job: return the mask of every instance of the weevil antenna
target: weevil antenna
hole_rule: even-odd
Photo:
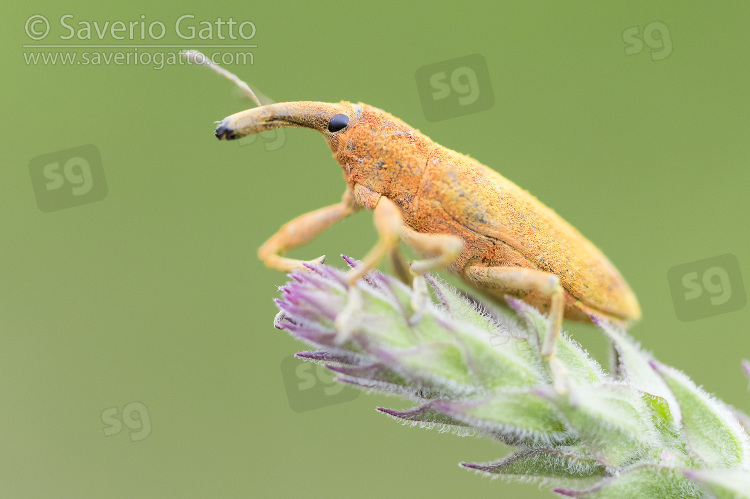
[[[208,67],[220,75],[225,77],[233,82],[249,97],[260,107],[262,106],[261,102],[248,85],[234,74],[226,70],[215,63],[208,57],[199,51],[193,50],[186,50],[179,53],[191,61]]]

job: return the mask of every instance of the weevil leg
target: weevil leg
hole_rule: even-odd
[[[288,272],[297,268],[304,268],[303,264],[307,261],[286,258],[281,255],[288,251],[311,241],[324,231],[337,222],[358,211],[351,188],[346,190],[340,203],[335,204],[306,213],[288,222],[275,234],[264,243],[258,251],[259,258],[269,267]],[[321,263],[326,257],[322,256],[309,262],[316,263]]]
[[[397,205],[387,198],[380,196],[374,208],[374,222],[379,235],[379,240],[363,259],[359,265],[348,271],[346,278],[349,288],[349,294],[346,306],[338,315],[335,321],[338,332],[337,342],[342,343],[347,339],[355,325],[357,314],[362,304],[362,297],[357,283],[364,275],[375,267],[383,256],[389,253],[394,254],[400,242],[400,231],[403,221],[400,210]]]
[[[413,285],[415,277],[408,264],[401,253],[398,246],[396,246],[390,250],[390,260],[392,269],[395,275],[405,284],[409,286]]]
[[[339,333],[338,342],[344,342],[354,326],[355,315],[361,306],[362,298],[356,282],[377,265],[381,258],[387,254],[390,255],[394,270],[404,282],[412,283],[414,290],[412,304],[415,314],[411,321],[418,321],[429,295],[428,288],[422,274],[431,270],[448,266],[458,257],[463,248],[463,241],[455,236],[440,234],[421,234],[404,225],[399,207],[388,198],[381,196],[374,208],[374,221],[380,237],[378,242],[364,258],[362,263],[348,272],[347,279],[350,286],[350,292],[347,304],[337,318],[336,323]],[[402,240],[420,253],[437,256],[413,262],[410,269],[401,256],[398,243]]]
[[[400,240],[400,231],[403,221],[400,210],[396,204],[388,198],[380,197],[374,209],[374,222],[379,236],[379,240],[363,259],[360,265],[348,271],[347,276],[347,280],[351,285],[362,278],[366,273],[375,268],[382,257],[397,250]]]
[[[447,267],[457,259],[463,250],[463,239],[447,234],[428,234],[416,232],[404,224],[401,228],[401,238],[409,246],[421,254],[437,256],[412,262],[411,271],[415,275],[413,285],[414,291],[411,306],[417,312],[411,320],[413,323],[418,321],[421,316],[421,312],[429,298],[429,292],[423,274],[432,270],[443,269]]]
[[[548,319],[548,330],[541,349],[541,354],[544,358],[551,359],[555,356],[557,339],[562,324],[564,308],[564,291],[557,276],[553,274],[539,270],[519,267],[493,267],[471,266],[467,272],[469,277],[482,286],[491,287],[499,287],[530,291],[538,291],[550,297],[551,301]]]
[[[437,255],[431,258],[412,262],[411,269],[415,274],[421,275],[432,270],[443,269],[447,267],[457,259],[463,249],[463,240],[459,237],[447,234],[427,234],[417,232],[407,226],[403,225],[401,229],[401,237],[406,244],[421,254],[432,255]]]

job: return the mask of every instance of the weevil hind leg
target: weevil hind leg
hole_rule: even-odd
[[[562,323],[564,310],[564,291],[557,276],[553,274],[539,270],[520,267],[493,267],[471,266],[467,272],[468,277],[482,287],[495,288],[499,287],[529,291],[537,291],[549,297],[551,301],[548,317],[548,330],[541,348],[541,355],[547,359],[551,359],[555,356],[557,340]]]
[[[258,251],[259,258],[269,267],[286,272],[299,268],[304,268],[303,263],[322,263],[324,256],[308,261],[292,259],[281,256],[288,251],[311,241],[332,225],[358,211],[351,188],[346,190],[340,203],[318,209],[301,215],[282,226],[280,230],[265,242]]]

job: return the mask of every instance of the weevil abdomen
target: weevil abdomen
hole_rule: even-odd
[[[640,318],[640,310],[634,295],[621,275],[599,249],[556,213],[520,187],[472,158],[443,147],[436,147],[429,157],[419,191],[419,202],[412,228],[420,232],[453,234],[465,240],[465,250],[450,269],[474,286],[464,271],[471,265],[491,267],[502,266],[534,268],[555,274],[566,292],[565,316],[570,319],[586,319],[590,313],[599,313],[624,324]],[[501,298],[505,294],[515,295],[543,309],[550,300],[541,294],[501,288],[490,289],[484,288],[485,292]]]

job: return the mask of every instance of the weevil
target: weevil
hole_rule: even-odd
[[[364,103],[299,101],[261,105],[248,86],[226,70],[207,64],[239,84],[260,106],[230,115],[219,122],[214,135],[221,140],[233,140],[275,128],[298,127],[320,131],[342,169],[347,187],[340,202],[302,215],[288,222],[259,248],[258,255],[267,266],[286,272],[303,266],[305,262],[284,257],[285,253],[312,240],[333,224],[363,209],[373,210],[379,241],[358,266],[348,272],[349,284],[354,284],[388,254],[398,274],[407,281],[422,285],[421,274],[431,270],[446,270],[497,301],[508,295],[524,300],[548,315],[549,327],[541,355],[552,359],[563,318],[587,321],[597,317],[625,327],[640,319],[641,313],[636,297],[622,276],[604,254],[575,228],[525,190],[473,158],[444,147],[387,112]],[[350,300],[336,322],[346,328],[357,308],[357,286],[351,286]],[[398,250],[401,240],[425,258],[406,266]]]

